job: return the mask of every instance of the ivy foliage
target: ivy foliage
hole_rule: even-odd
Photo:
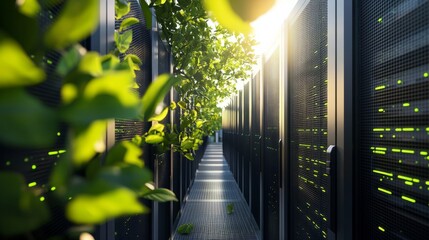
[[[163,38],[170,44],[174,63],[174,75],[181,80],[175,87],[180,97],[180,101],[172,103],[170,110],[177,107],[182,112],[179,126],[168,126],[162,131],[150,131],[146,135],[146,142],[154,142],[154,135],[163,136],[162,143],[160,138],[156,138],[156,142],[164,146],[172,144],[174,151],[180,152],[190,160],[194,160],[194,153],[203,142],[203,137],[212,134],[221,127],[221,109],[218,105],[236,91],[236,83],[248,78],[255,58],[252,49],[255,42],[251,37],[235,32],[231,32],[209,17],[201,1],[189,0],[167,1],[162,4],[157,4],[154,0],[149,6],[154,7],[157,21],[160,25]]]

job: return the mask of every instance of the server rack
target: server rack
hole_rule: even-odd
[[[251,190],[251,194],[250,205],[252,213],[257,223],[261,228],[261,219],[260,221],[261,211],[261,141],[262,137],[261,130],[261,116],[262,118],[260,102],[261,96],[261,87],[260,80],[261,82],[260,71],[252,78],[251,84],[252,94],[252,98],[251,123],[251,155],[250,159],[251,165]]]
[[[263,138],[262,163],[263,179],[263,235],[265,239],[278,239],[280,227],[279,228],[280,213],[279,204],[280,172],[280,149],[281,141],[279,138],[279,77],[279,47],[277,46],[267,60],[264,65],[263,82],[264,80],[263,89]]]
[[[356,166],[356,207],[361,210],[355,212],[357,216],[356,235],[361,238],[393,239],[425,239],[429,233],[429,209],[428,204],[429,168],[428,164],[429,136],[429,18],[426,14],[429,10],[429,1],[386,1],[376,2],[361,0],[355,5],[356,23],[355,65],[356,99],[359,103],[357,110],[358,115],[356,156],[358,160]]]

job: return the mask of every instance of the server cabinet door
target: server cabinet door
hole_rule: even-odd
[[[260,128],[261,120],[260,122],[261,114],[261,103],[260,99],[261,95],[260,93],[261,89],[260,84],[260,73],[257,73],[252,80],[252,99],[251,132],[251,139],[252,143],[251,152],[251,200],[250,204],[252,213],[259,227],[261,227],[260,222],[261,200],[260,202],[261,194],[261,190],[260,192],[261,184],[261,133]]]
[[[264,91],[263,95],[264,103],[264,118],[263,122],[264,128],[263,167],[263,197],[264,205],[263,231],[264,239],[279,239],[279,168],[280,164],[279,153],[279,74],[279,53],[277,48],[265,64],[264,69],[263,85]]]
[[[328,184],[329,176],[326,172],[327,158],[326,154],[327,144],[327,121],[331,116],[327,115],[327,27],[327,0],[310,0],[301,6],[289,23],[288,44],[289,119],[289,127],[290,141],[289,146],[290,152],[288,153],[290,165],[291,196],[290,201],[290,239],[328,239],[328,215],[329,207]]]
[[[357,15],[359,19],[357,28],[359,40],[357,73],[359,112],[359,145],[356,159],[358,160],[358,173],[355,179],[358,183],[357,196],[359,220],[356,231],[360,239],[427,239],[429,234],[429,167],[428,163],[429,139],[429,0],[417,1],[412,0],[396,1],[374,1],[362,0],[358,2]]]

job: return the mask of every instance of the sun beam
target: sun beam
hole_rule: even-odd
[[[279,35],[281,26],[282,26],[285,19],[286,19],[297,0],[277,0],[277,1],[273,8],[253,22],[251,24],[253,28],[256,41],[259,43],[255,48],[255,52],[258,56],[262,54],[269,49],[270,46],[274,43],[275,39]]]

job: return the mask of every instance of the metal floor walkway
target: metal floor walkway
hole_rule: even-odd
[[[180,235],[177,231],[177,227],[171,238],[175,240],[190,239],[215,239],[248,240],[259,239],[260,231],[242,194],[230,171],[227,163],[223,157],[222,149],[222,145],[213,143],[208,145],[195,176],[195,179],[185,203],[177,226],[190,223],[195,227],[189,235]],[[227,209],[227,204],[234,204],[234,212],[228,216]]]

